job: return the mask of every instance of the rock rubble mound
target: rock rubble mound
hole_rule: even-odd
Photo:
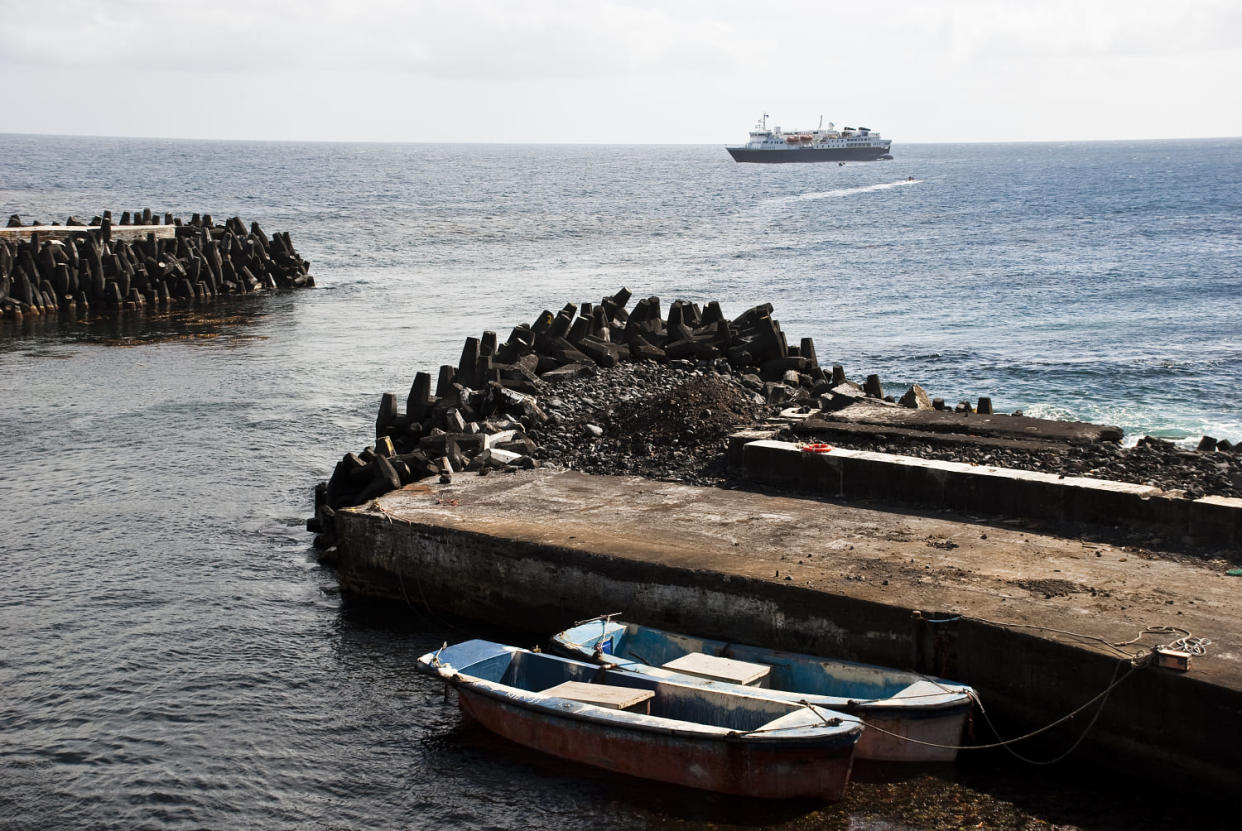
[[[445,481],[466,473],[484,475],[546,465],[598,474],[633,475],[692,484],[737,487],[743,482],[727,463],[728,437],[740,429],[764,425],[780,438],[972,463],[1149,484],[1193,497],[1205,495],[1242,496],[1242,472],[1234,445],[1206,438],[1194,452],[1149,437],[1128,450],[1117,427],[994,414],[988,397],[950,407],[915,384],[898,400],[885,395],[878,375],[869,375],[861,385],[848,379],[841,365],[822,368],[810,337],[791,345],[765,303],[727,320],[718,303],[673,302],[663,316],[659,297],[642,298],[627,312],[631,293],[625,289],[596,303],[571,304],[513,328],[503,343],[492,330],[466,339],[458,365],[443,365],[436,376],[419,371],[406,397],[384,392],[376,419],[374,445],[342,457],[329,480],[316,487],[316,513],[307,523],[325,545],[332,543],[335,512],[429,477]]]

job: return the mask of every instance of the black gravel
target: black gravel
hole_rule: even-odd
[[[596,474],[637,475],[658,480],[719,487],[742,487],[743,481],[726,465],[727,438],[732,432],[757,425],[790,403],[767,405],[755,380],[680,361],[668,366],[644,361],[596,371],[593,376],[551,383],[539,394],[540,405],[551,418],[549,423],[531,432],[543,464]],[[828,441],[837,446],[977,464],[1150,485],[1164,490],[1185,491],[1188,497],[1207,495],[1242,497],[1242,457],[1231,451],[1193,451],[1159,439],[1145,438],[1130,448],[1110,443],[1066,447],[1062,450],[980,447],[967,444],[947,445],[908,439],[834,437]],[[788,433],[780,437],[793,441],[811,440]]]
[[[597,372],[594,376],[553,383],[538,399],[552,421],[531,433],[544,463],[594,474],[633,475],[697,485],[727,487],[739,484],[724,462],[728,435],[764,420],[769,408],[758,393],[730,374],[720,374],[709,368],[690,368],[647,363],[627,363]]]
[[[892,453],[924,458],[968,463],[1148,485],[1165,490],[1184,491],[1189,499],[1206,495],[1242,497],[1242,458],[1231,451],[1203,452],[1183,449],[1167,441],[1145,437],[1133,448],[1105,442],[1088,445],[1067,445],[1064,450],[997,449],[964,445],[948,446],[898,438],[844,439],[834,436],[828,443],[845,448]],[[808,441],[808,437],[795,437],[790,433],[781,437],[790,440]]]

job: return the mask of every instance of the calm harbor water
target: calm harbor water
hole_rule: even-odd
[[[736,166],[720,147],[271,144],[0,136],[0,213],[45,220],[137,209],[242,217],[291,234],[321,288],[162,319],[9,326],[0,331],[0,561],[7,570],[0,601],[0,826],[16,828],[430,827],[497,828],[765,827],[882,829],[936,827],[1161,827],[1168,815],[1122,785],[986,759],[934,772],[866,771],[843,806],[760,806],[610,777],[536,756],[466,726],[438,688],[411,672],[412,658],[445,641],[483,634],[531,645],[540,633],[496,632],[419,612],[381,618],[341,602],[331,573],[316,566],[303,525],[314,482],[327,477],[339,455],[368,443],[380,392],[406,390],[415,371],[456,362],[462,338],[627,287],[641,295],[720,301],[731,314],[766,301],[791,337],[814,336],[821,361],[842,363],[852,378],[878,371],[892,393],[915,381],[950,401],[990,394],[998,408],[1118,423],[1131,436],[1242,438],[1236,391],[1242,383],[1242,141],[895,146],[893,162],[850,165]]]

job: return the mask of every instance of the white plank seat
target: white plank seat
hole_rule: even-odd
[[[615,686],[571,681],[567,681],[540,692],[545,695],[563,698],[607,708],[647,714],[650,712],[650,701],[654,696],[654,691]]]
[[[692,652],[663,664],[663,668],[677,672],[713,680],[749,686],[768,687],[770,667],[765,665],[752,663],[695,652]]]

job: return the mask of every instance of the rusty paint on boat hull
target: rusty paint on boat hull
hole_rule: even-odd
[[[808,742],[802,748],[754,742],[708,740],[633,731],[570,718],[553,718],[462,688],[457,689],[462,712],[496,734],[527,747],[565,759],[637,777],[735,795],[764,798],[811,798],[833,801],[841,800],[850,777],[853,755],[852,742],[825,748],[822,743]]]

